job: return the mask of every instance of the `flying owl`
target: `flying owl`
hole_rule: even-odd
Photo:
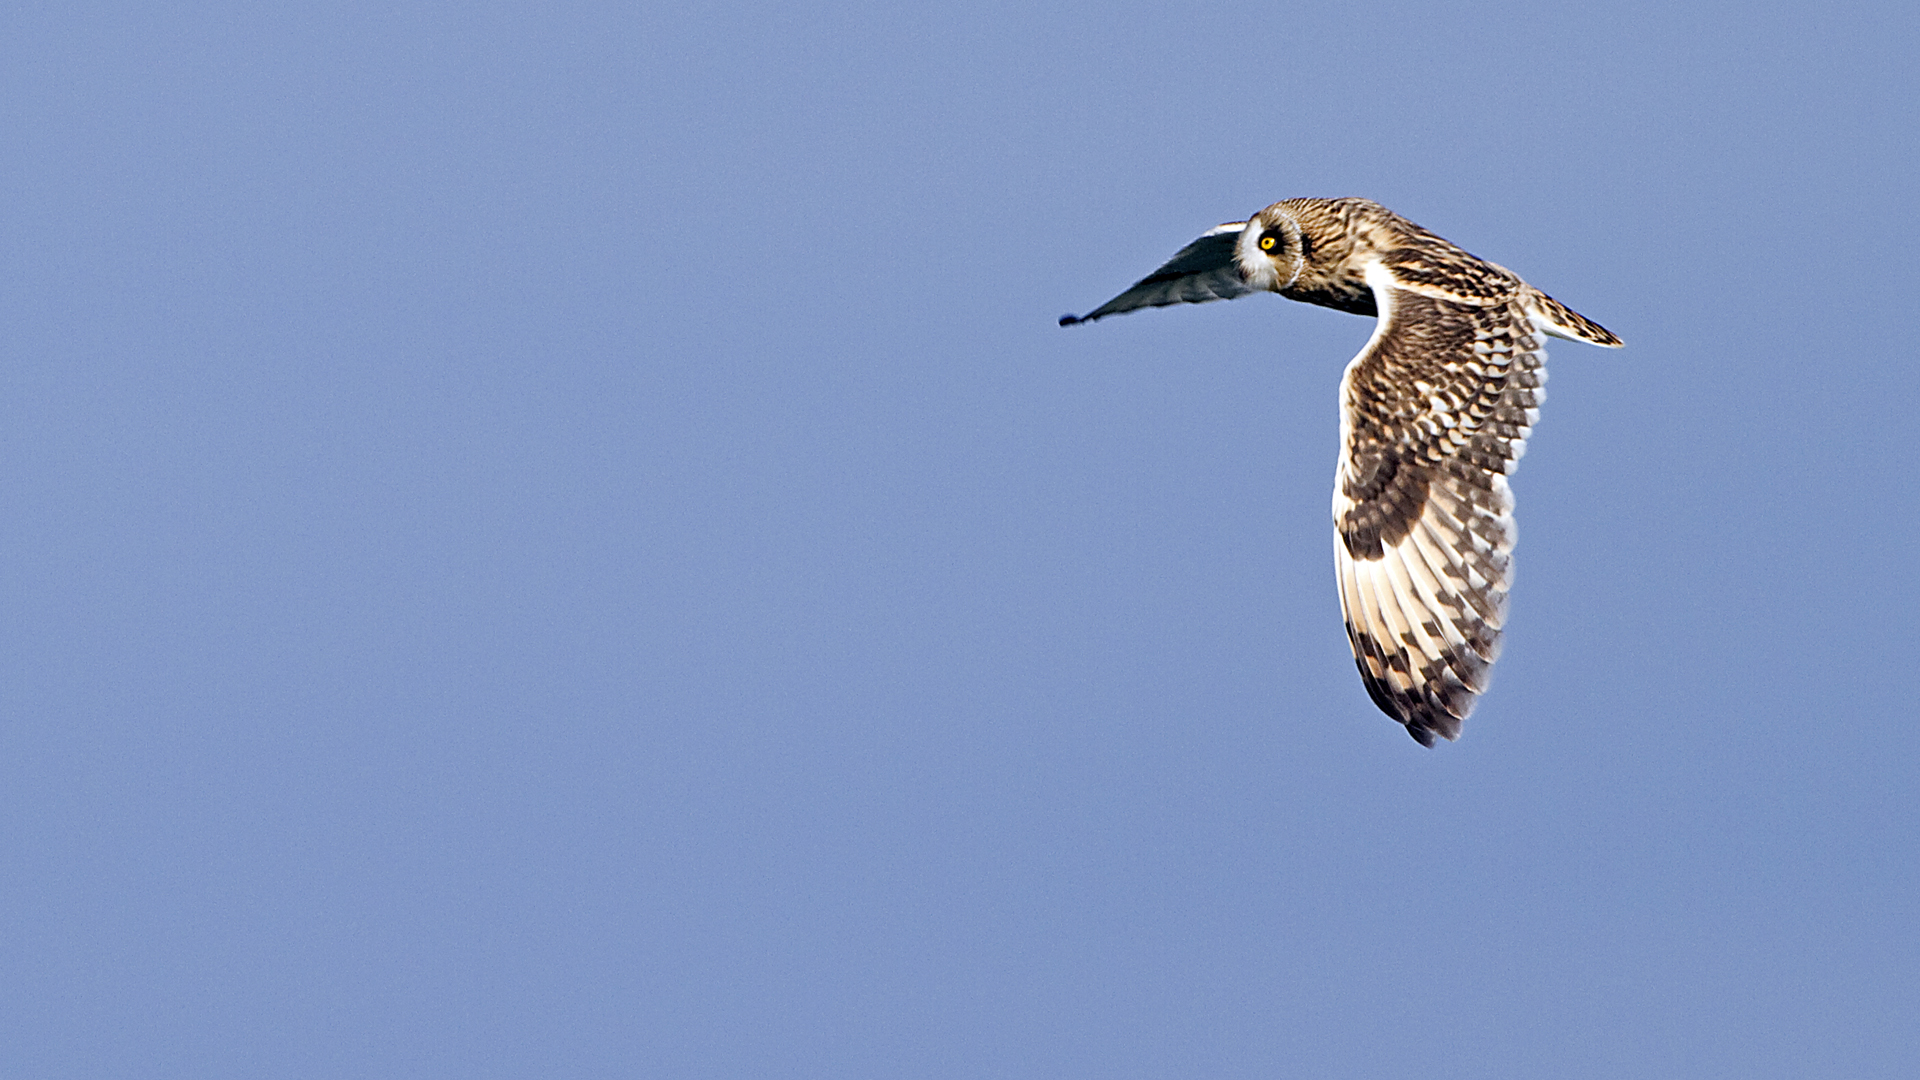
[[[1332,505],[1337,581],[1348,638],[1365,687],[1374,702],[1423,745],[1458,737],[1498,655],[1512,577],[1513,499],[1508,482],[1545,394],[1544,335],[1618,348],[1619,338],[1495,264],[1480,259],[1372,201],[1347,198],[1281,200],[1245,221],[1218,225],[1187,246],[1156,271],[1086,316],[1062,316],[1063,327],[1145,307],[1230,299],[1262,291],[1377,319],[1371,338],[1346,368],[1341,383],[1340,453]]]

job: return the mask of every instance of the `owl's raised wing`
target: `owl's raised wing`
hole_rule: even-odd
[[[1367,270],[1380,315],[1372,338],[1347,368],[1342,381],[1342,449],[1333,501],[1337,576],[1348,636],[1362,678],[1373,701],[1426,746],[1438,735],[1452,740],[1488,683],[1507,609],[1515,531],[1509,475],[1521,455],[1545,390],[1543,337],[1526,310],[1517,280],[1511,296],[1472,296],[1399,278],[1382,262]]]
[[[1233,222],[1216,226],[1182,249],[1153,273],[1137,282],[1123,293],[1084,316],[1064,315],[1058,320],[1061,326],[1068,326],[1142,308],[1237,298],[1256,291],[1242,279],[1234,260],[1234,249],[1247,222]]]

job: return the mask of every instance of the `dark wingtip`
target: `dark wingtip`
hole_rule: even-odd
[[[1459,739],[1462,724],[1458,718],[1446,714],[1435,717],[1417,717],[1404,722],[1409,735],[1422,745],[1431,748],[1435,746],[1435,736],[1443,738],[1450,742]]]
[[[1059,317],[1058,325],[1063,327],[1073,325],[1084,321],[1081,317],[1070,314],[1065,314]]]

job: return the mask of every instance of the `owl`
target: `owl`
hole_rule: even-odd
[[[1063,327],[1147,307],[1231,299],[1262,291],[1377,319],[1370,339],[1345,369],[1340,386],[1340,452],[1332,501],[1336,578],[1348,639],[1364,685],[1374,703],[1424,746],[1455,738],[1488,683],[1507,613],[1515,530],[1509,481],[1544,397],[1546,336],[1616,348],[1621,340],[1495,263],[1484,261],[1370,200],[1309,198],[1279,201],[1248,219],[1211,228],[1152,274],[1085,316],[1062,316]]]

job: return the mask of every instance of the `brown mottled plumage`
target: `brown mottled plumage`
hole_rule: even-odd
[[[1286,199],[1249,219],[1213,228],[1150,276],[1084,317],[1063,316],[1064,326],[1144,307],[1232,298],[1263,291],[1378,319],[1372,338],[1348,366],[1342,381],[1341,453],[1333,502],[1337,578],[1350,644],[1369,696],[1423,745],[1457,737],[1497,657],[1512,575],[1513,501],[1506,477],[1520,457],[1544,393],[1545,335],[1618,348],[1620,339],[1495,264],[1483,261],[1370,200]]]

